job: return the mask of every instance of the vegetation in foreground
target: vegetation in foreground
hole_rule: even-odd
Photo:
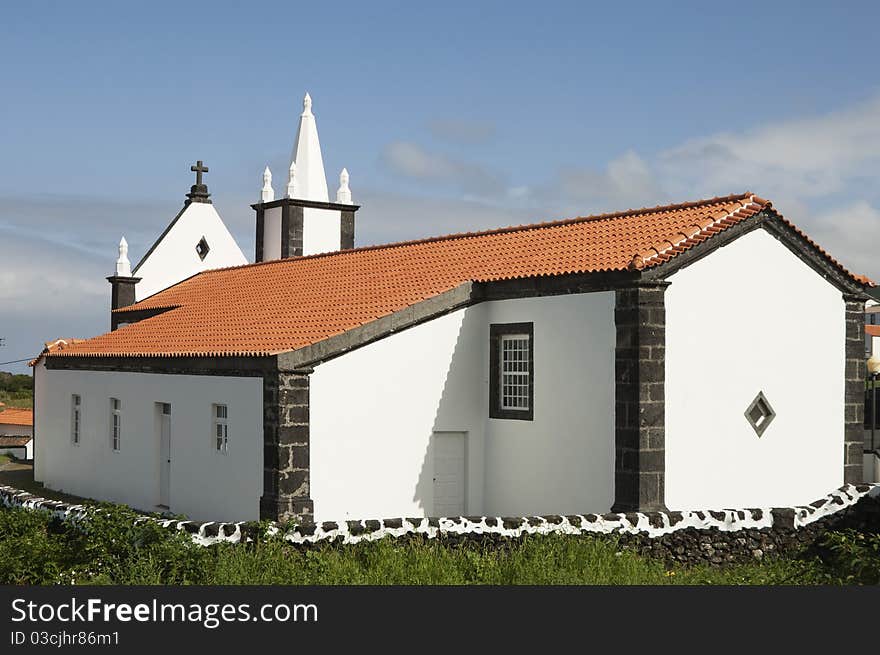
[[[116,506],[102,506],[104,510],[80,522],[60,521],[46,511],[0,508],[0,584],[314,584],[539,584],[880,584],[880,537],[850,533],[830,533],[818,556],[793,558],[780,558],[744,565],[721,567],[666,568],[663,563],[619,548],[613,537],[534,536],[511,542],[504,548],[445,544],[435,541],[396,541],[389,539],[346,546],[329,544],[300,549],[276,537],[245,545],[221,544],[209,547],[195,546],[185,533],[167,530],[152,522],[134,524],[135,512]]]
[[[27,409],[32,407],[32,380],[30,375],[16,374],[0,371],[0,401],[8,407],[23,408]]]

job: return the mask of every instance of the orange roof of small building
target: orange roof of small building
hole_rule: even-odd
[[[45,352],[49,356],[261,356],[296,350],[360,326],[471,281],[478,282],[580,273],[640,270],[659,265],[771,206],[770,202],[750,193],[746,193],[686,203],[411,241],[273,261],[202,272],[121,311],[170,309],[106,334]],[[861,285],[870,281],[850,273],[813,243],[832,264]]]
[[[7,408],[0,412],[0,426],[6,425],[29,426],[33,426],[33,411],[30,409]],[[2,427],[0,427],[0,432],[2,432]]]

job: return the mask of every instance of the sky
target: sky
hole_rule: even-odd
[[[52,2],[4,3],[0,32],[0,346],[0,370],[28,371],[26,364],[1,363],[34,356],[50,338],[93,336],[109,330],[109,283],[121,235],[136,262],[179,210],[193,180],[188,167],[199,158],[211,168],[205,178],[217,209],[248,257],[253,258],[254,214],[264,166],[272,167],[277,193],[283,183],[306,90],[312,97],[332,197],[341,167],[348,167],[357,214],[356,243],[363,245],[752,191],[765,198],[848,267],[880,280],[880,71],[875,43],[880,7],[876,2],[599,3],[581,2],[308,3],[263,1],[259,3],[166,3]]]

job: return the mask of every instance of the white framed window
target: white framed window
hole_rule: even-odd
[[[119,399],[115,398],[110,398],[110,443],[113,451],[119,451],[121,448],[121,404]]]
[[[491,324],[490,332],[490,418],[529,420],[533,420],[534,391],[533,374],[534,368],[533,341],[534,323],[512,323],[510,324]]]
[[[77,394],[73,394],[71,397],[71,441],[73,445],[79,445],[81,436],[81,413],[82,411],[81,396]]]
[[[530,334],[511,334],[500,337],[500,346],[501,380],[500,389],[501,393],[500,406],[502,410],[526,411],[530,410],[530,383],[529,379],[530,353]]]
[[[226,404],[212,404],[213,424],[213,435],[212,440],[216,451],[224,454],[228,453],[228,412]]]

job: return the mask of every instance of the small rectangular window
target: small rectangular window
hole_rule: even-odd
[[[534,388],[533,375],[534,366],[533,347],[533,323],[515,323],[511,324],[494,324],[490,326],[490,418],[529,420],[533,419],[534,405],[533,392]]]
[[[81,397],[74,393],[71,398],[71,442],[75,445],[79,445],[81,432]]]
[[[121,404],[118,398],[110,398],[110,436],[111,446],[113,451],[119,451],[121,447]]]
[[[214,418],[213,423],[213,441],[216,452],[228,453],[228,436],[227,413],[227,405],[215,404],[213,413]]]

